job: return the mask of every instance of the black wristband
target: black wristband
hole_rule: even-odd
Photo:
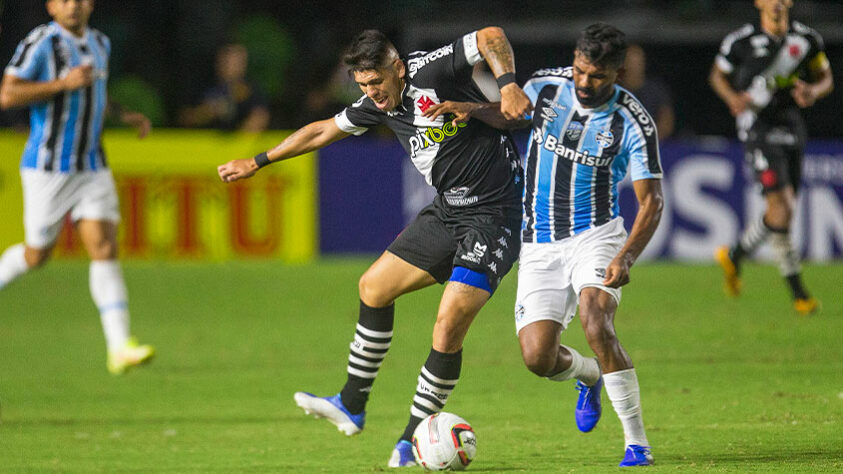
[[[515,83],[516,81],[515,74],[510,72],[511,73],[505,73],[500,76],[496,78],[497,85],[499,86],[499,89],[501,89],[505,86],[511,83]]]
[[[265,167],[271,163],[271,161],[269,160],[266,152],[262,152],[254,157],[254,160],[258,167],[259,168]]]

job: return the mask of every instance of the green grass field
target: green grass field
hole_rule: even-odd
[[[297,389],[332,395],[341,387],[357,309],[356,282],[369,260],[326,260],[314,265],[125,263],[135,335],[159,348],[153,364],[117,378],[106,373],[104,344],[98,317],[87,291],[87,264],[56,262],[0,291],[0,472],[384,472],[390,451],[406,422],[418,372],[426,357],[441,286],[403,297],[397,304],[395,338],[369,403],[366,430],[348,439],[327,422],[304,416],[291,399]],[[744,296],[730,301],[721,292],[719,270],[712,266],[642,264],[633,270],[633,284],[625,289],[617,321],[619,336],[636,364],[641,386],[645,422],[657,464],[647,471],[718,472],[843,472],[843,305],[838,287],[843,280],[843,266],[807,266],[806,283],[825,304],[821,314],[802,319],[792,312],[785,289],[773,266],[747,266]],[[576,394],[572,383],[551,383],[522,368],[512,316],[516,279],[513,271],[477,319],[466,341],[462,377],[446,409],[469,419],[478,434],[478,454],[470,472],[614,472],[622,456],[623,438],[620,425],[604,394],[604,418],[591,434],[578,433],[572,417]],[[562,337],[567,344],[588,352],[577,321]]]

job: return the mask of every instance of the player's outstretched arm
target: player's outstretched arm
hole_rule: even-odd
[[[142,113],[127,109],[115,101],[108,97],[108,104],[106,108],[106,114],[110,117],[118,120],[122,123],[138,130],[138,138],[143,139],[150,133],[152,128],[151,121]]]
[[[487,27],[477,31],[478,48],[497,80],[501,94],[501,111],[506,119],[519,119],[531,114],[533,107],[532,103],[515,81],[515,66],[513,50],[503,30],[498,27]]]
[[[429,107],[423,114],[426,117],[434,119],[441,115],[448,114],[453,114],[454,118],[451,121],[454,126],[460,123],[465,123],[471,118],[475,118],[495,128],[505,130],[525,127],[530,124],[528,120],[520,119],[509,120],[502,114],[500,102],[490,103],[477,103],[450,101],[446,101],[439,104],[435,104]]]
[[[29,81],[10,74],[5,74],[0,88],[0,108],[5,109],[24,107],[34,103],[44,102],[58,94],[89,86],[93,81],[93,68],[90,64],[73,68],[62,78],[50,81]]]
[[[639,209],[633,224],[632,229],[623,247],[607,268],[603,284],[609,287],[617,288],[626,284],[630,281],[629,272],[631,267],[643,251],[655,232],[659,224],[663,208],[663,196],[660,179],[643,179],[632,182],[639,205]]]
[[[341,130],[332,118],[325,120],[313,122],[297,130],[278,145],[272,149],[255,157],[230,161],[218,167],[218,174],[223,182],[231,182],[251,177],[256,173],[258,169],[271,163],[288,159],[322,148],[336,141],[351,135]]]

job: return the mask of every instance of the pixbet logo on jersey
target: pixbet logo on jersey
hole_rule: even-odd
[[[467,125],[467,123],[460,123],[455,127],[450,120],[446,120],[444,124],[440,127],[417,128],[415,136],[410,137],[408,141],[410,146],[410,151],[411,157],[415,157],[418,152],[440,143],[447,137],[455,136],[459,130]]]

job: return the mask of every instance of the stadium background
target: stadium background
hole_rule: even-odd
[[[227,190],[214,182],[214,165],[268,148],[284,135],[274,132],[259,137],[232,133],[161,130],[175,127],[179,109],[195,103],[203,91],[214,84],[213,62],[217,49],[228,42],[241,42],[250,50],[249,77],[260,85],[269,99],[272,129],[289,129],[332,115],[360,95],[337,62],[343,47],[360,29],[382,28],[403,51],[434,48],[467,32],[493,23],[504,27],[514,46],[520,83],[540,67],[570,64],[573,42],[582,27],[597,19],[615,23],[647,51],[648,73],[663,79],[671,91],[676,115],[676,132],[662,146],[669,211],[646,256],[706,261],[716,245],[732,241],[746,218],[756,215],[761,204],[748,181],[730,115],[706,84],[708,71],[721,39],[741,23],[758,17],[750,2],[701,1],[657,2],[634,1],[602,2],[529,2],[517,10],[505,1],[485,1],[481,10],[472,2],[359,2],[181,1],[151,1],[98,2],[90,24],[111,36],[114,46],[110,72],[110,93],[117,101],[150,115],[158,130],[146,142],[136,143],[124,134],[106,134],[106,149],[118,180],[123,210],[123,255],[129,258],[189,258],[276,257],[291,261],[305,261],[319,254],[378,253],[432,196],[389,133],[376,133],[338,143],[316,154],[316,160],[302,159],[276,166],[264,177]],[[817,261],[839,256],[843,247],[843,153],[842,86],[806,113],[812,139],[806,161],[806,191],[801,195],[795,242],[806,257]],[[21,240],[20,195],[16,166],[26,128],[26,110],[2,112],[4,132],[0,188],[2,198],[0,247]],[[822,33],[832,65],[843,64],[843,31],[833,19],[843,17],[840,2],[796,2],[791,15]],[[7,63],[18,41],[35,26],[48,20],[42,2],[14,1],[3,8],[0,62]],[[59,255],[79,255],[79,247],[68,233],[60,240]],[[525,150],[526,135],[519,133],[520,149]]]

